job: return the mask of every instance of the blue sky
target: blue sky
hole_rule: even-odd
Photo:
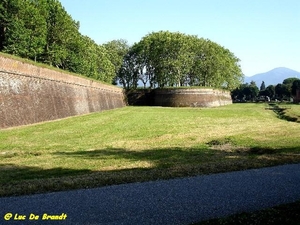
[[[125,39],[131,44],[138,41],[144,36],[155,31],[165,30],[184,33],[210,39],[233,52],[241,61],[241,67],[245,76],[250,76],[268,71],[277,67],[286,67],[300,71],[300,0],[294,0],[84,0],[60,0],[66,11],[71,15],[73,19],[80,22],[80,32],[92,38],[96,43],[101,44],[117,39]]]

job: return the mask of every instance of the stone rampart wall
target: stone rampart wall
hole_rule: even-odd
[[[156,106],[179,107],[216,107],[229,104],[232,104],[232,99],[229,91],[222,90],[216,89],[211,89],[203,88],[199,87],[199,88],[177,88],[156,89],[152,90],[146,89],[140,89],[127,92],[127,99],[129,105],[139,105]]]
[[[123,89],[110,85],[103,84],[99,82],[75,76],[62,72],[40,67],[2,56],[0,56],[0,128],[4,128],[57,119],[77,115],[85,114],[93,112],[117,108],[125,106]]]
[[[225,105],[232,104],[232,99],[229,91],[214,89],[199,88],[195,89],[194,88],[190,89],[184,89],[178,88],[180,89],[156,89],[154,96],[154,104],[158,106],[181,107],[216,107]]]

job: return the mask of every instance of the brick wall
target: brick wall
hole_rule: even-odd
[[[159,89],[155,90],[154,99],[154,104],[158,106],[184,107],[216,107],[225,105],[232,104],[232,99],[229,91],[214,89],[199,88],[197,89],[184,89],[178,88],[180,89]]]
[[[203,88],[199,87],[200,88],[175,88],[157,89],[151,90],[145,89],[141,89],[127,92],[128,105],[140,105],[157,106],[180,107],[216,107],[225,105],[232,104],[232,99],[229,91],[214,89]]]
[[[2,56],[0,56],[0,128],[4,128],[34,123],[44,121],[57,119],[71,116],[85,114],[93,112],[117,108],[125,106],[124,98],[124,94],[122,89],[114,86],[105,84],[80,77],[70,75],[66,73],[40,67]]]

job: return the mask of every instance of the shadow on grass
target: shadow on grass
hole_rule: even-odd
[[[163,167],[166,165],[172,164],[175,162],[187,163],[196,162],[202,162],[215,153],[209,149],[201,148],[175,148],[159,149],[161,148],[147,150],[135,151],[126,149],[118,148],[107,148],[105,149],[101,149],[84,151],[66,152],[58,152],[54,154],[65,157],[76,157],[93,160],[93,159],[97,160],[101,159],[106,160],[117,159],[133,161],[147,161],[156,166],[154,167]]]
[[[110,148],[82,151],[52,153],[61,159],[72,160],[77,163],[82,159],[88,160],[94,163],[100,163],[105,162],[107,166],[94,171],[87,169],[79,169],[59,168],[45,169],[37,167],[32,167],[20,166],[12,164],[5,164],[0,166],[0,196],[19,195],[86,188],[90,188],[117,184],[148,181],[153,180],[166,179],[216,173],[241,170],[271,166],[289,163],[300,163],[299,148],[274,149],[264,148],[239,148],[223,142],[214,142],[221,145],[206,146],[191,148],[174,148],[152,149],[137,151],[119,148]]]
[[[188,148],[174,148],[152,149],[138,151],[134,151],[126,149],[116,148],[109,148],[84,151],[66,152],[60,152],[54,153],[62,157],[71,158],[75,157],[80,159],[100,161],[111,161],[110,166],[110,170],[105,170],[101,173],[119,173],[130,174],[128,182],[162,179],[200,175],[242,170],[263,167],[272,166],[290,163],[300,163],[299,147],[279,149],[255,147],[249,148],[242,148],[226,143],[221,145],[217,145]],[[143,166],[145,162],[149,166]],[[132,168],[128,168],[129,163]],[[138,179],[133,178],[135,175]]]
[[[21,195],[40,193],[50,192],[64,190],[72,189],[72,185],[70,185],[64,181],[64,177],[69,177],[76,176],[90,172],[89,170],[76,170],[64,168],[60,168],[44,169],[39,167],[21,166],[13,164],[0,164],[0,197],[4,196]]]
[[[19,166],[12,164],[6,164],[0,166],[0,181],[16,181],[20,179],[25,180],[36,179],[49,178],[58,176],[68,176],[76,174],[82,174],[90,171],[88,170],[76,170],[64,168],[43,169],[39,167]]]

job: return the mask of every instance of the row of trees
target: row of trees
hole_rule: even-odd
[[[235,89],[231,92],[233,100],[238,101],[255,101],[258,97],[262,97],[263,98],[267,97],[270,99],[285,100],[283,99],[288,100],[296,95],[296,90],[300,90],[300,79],[296,78],[288,78],[284,80],[283,81],[283,82],[276,85],[270,85],[266,87],[264,81],[262,83],[259,89],[258,87],[254,81],[250,82],[250,84],[246,83]]]
[[[116,76],[116,65],[121,63],[112,61],[113,55],[107,50],[115,43],[109,43],[105,46],[96,44],[93,40],[86,36],[81,35],[79,31],[79,22],[73,20],[71,16],[66,11],[58,0],[1,0],[0,5],[0,51],[41,62],[63,69],[82,74],[92,78],[111,83]]]
[[[174,33],[166,31],[156,32],[147,35],[139,42],[130,47],[125,40],[112,41],[102,45],[96,44],[93,40],[79,32],[79,22],[73,20],[58,0],[1,0],[0,5],[0,51],[44,63],[103,81],[123,85],[125,89],[137,88],[139,81],[150,88],[172,86],[205,86],[232,89],[240,84],[243,76],[239,64],[239,60],[232,52],[209,40],[179,33]]]
[[[141,41],[133,45],[125,56],[117,77],[120,83],[127,89],[136,88],[139,80],[143,83],[145,88],[147,84],[152,88],[156,87],[191,86],[203,86],[232,89],[238,86],[241,82],[243,76],[239,64],[239,60],[233,53],[219,45],[209,40],[179,33],[174,33],[166,31],[154,32],[143,37]]]

